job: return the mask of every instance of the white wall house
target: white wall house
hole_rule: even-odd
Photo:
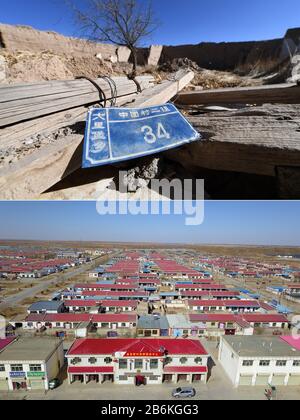
[[[188,300],[187,304],[189,309],[192,311],[209,312],[220,312],[247,313],[255,312],[259,311],[261,307],[259,303],[255,301],[251,301],[241,300],[240,301],[232,300],[223,301],[217,300],[211,300],[207,301],[203,300]]]
[[[209,356],[198,340],[194,340],[132,339],[87,339],[85,340],[77,340],[70,349],[67,355],[68,363],[68,378],[70,384],[77,381],[88,383],[92,381],[103,383],[109,381],[121,385],[134,385],[137,377],[143,377],[148,385],[161,384],[165,382],[182,383],[207,382],[208,360]]]
[[[16,391],[20,389],[27,390],[49,390],[48,384],[50,380],[56,378],[64,364],[64,354],[62,341],[44,338],[20,338],[4,349],[0,354],[0,391]]]
[[[266,337],[254,336],[252,337],[244,336],[242,337],[222,337],[219,349],[219,360],[227,375],[235,387],[242,386],[267,386],[270,384],[274,386],[300,386],[300,351],[293,348],[278,337]]]

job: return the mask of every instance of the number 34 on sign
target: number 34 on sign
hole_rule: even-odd
[[[85,136],[83,158],[83,168],[87,168],[106,165],[129,160],[161,152],[178,147],[184,144],[200,140],[201,136],[190,124],[177,109],[172,103],[164,105],[139,109],[125,108],[107,108],[103,109],[99,108],[90,110],[88,115]]]

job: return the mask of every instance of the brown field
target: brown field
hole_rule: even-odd
[[[20,246],[36,246],[49,249],[58,247],[63,248],[86,249],[100,249],[98,248],[127,250],[137,249],[141,250],[146,249],[154,250],[179,249],[194,250],[200,253],[209,253],[232,256],[261,256],[274,253],[275,254],[300,254],[300,247],[278,246],[256,246],[221,244],[217,245],[203,244],[190,244],[146,243],[109,242],[69,241],[27,241],[17,240],[12,241],[6,240],[2,240],[1,245]]]

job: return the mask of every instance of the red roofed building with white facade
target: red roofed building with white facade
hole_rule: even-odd
[[[84,339],[75,341],[67,354],[68,366],[68,379],[70,384],[76,381],[87,383],[94,381],[101,383],[108,381],[118,384],[132,385],[136,383],[137,378],[142,378],[145,384],[149,385],[161,384],[165,382],[182,383],[207,382],[209,356],[199,340],[163,339]]]

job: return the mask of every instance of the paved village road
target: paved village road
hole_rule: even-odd
[[[104,255],[100,257],[96,258],[90,263],[84,264],[84,265],[74,269],[70,269],[65,272],[62,272],[56,275],[51,275],[47,281],[46,278],[41,279],[41,282],[37,284],[30,288],[25,289],[20,292],[6,298],[1,301],[0,306],[0,311],[6,309],[15,305],[21,302],[25,299],[30,298],[38,294],[59,282],[64,282],[69,280],[73,277],[78,275],[83,274],[88,271],[95,267],[98,260],[103,259]]]

